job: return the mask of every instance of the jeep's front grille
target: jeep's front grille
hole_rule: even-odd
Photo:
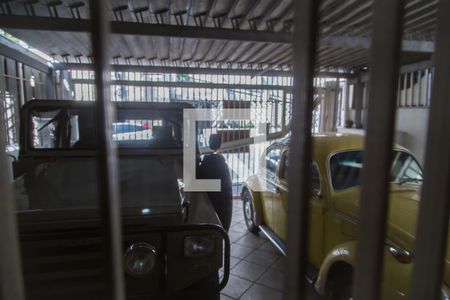
[[[102,252],[100,235],[98,230],[92,229],[91,230],[73,231],[66,231],[58,233],[44,233],[25,235],[21,236],[22,261],[26,290],[28,299],[52,299],[63,298],[75,299],[83,297],[93,298],[103,292]]]
[[[81,230],[62,230],[57,232],[53,231],[21,235],[22,262],[27,295],[27,299],[101,299],[105,292],[103,268],[103,254],[101,232],[96,228],[88,228]],[[159,261],[156,270],[149,277],[136,279],[126,276],[126,281],[128,296],[146,295],[158,293],[161,281],[159,279],[162,274],[161,261]],[[162,251],[159,235],[154,234],[137,233],[123,236],[123,249],[136,242],[149,242]],[[146,284],[142,284],[144,280]]]

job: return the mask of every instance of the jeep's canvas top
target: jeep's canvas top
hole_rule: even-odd
[[[17,207],[18,211],[27,211],[81,208],[94,208],[98,206],[96,166],[94,105],[90,102],[38,100],[27,103],[22,111],[22,117],[20,159],[15,166]],[[172,211],[181,214],[182,142],[182,109],[191,107],[185,104],[161,103],[115,103],[117,119],[113,124],[112,136],[119,149],[119,174],[121,199],[123,208],[135,208],[144,213],[149,213],[162,208],[166,213]]]

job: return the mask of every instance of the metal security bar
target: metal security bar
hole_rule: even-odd
[[[96,111],[98,148],[97,169],[99,204],[104,243],[104,253],[105,299],[121,300],[125,298],[125,288],[122,257],[122,235],[117,155],[112,139],[112,130],[113,114],[111,102],[109,95],[109,58],[107,42],[109,39],[109,26],[107,21],[105,8],[108,2],[104,0],[90,0],[90,7],[91,17],[92,23],[91,40],[93,51],[96,91]]]
[[[450,103],[449,99],[450,91],[449,85],[450,73],[450,59],[448,54],[450,50],[450,20],[448,16],[450,12],[450,0],[440,0],[438,8],[438,27],[436,37],[436,51],[434,56],[436,67],[432,94],[425,165],[425,174],[420,205],[417,233],[416,258],[414,265],[412,283],[412,300],[427,299],[438,299],[440,295],[440,289],[442,282],[444,259],[448,233],[450,194],[449,182],[450,178],[450,141],[449,137],[450,119]]]
[[[320,118],[323,113],[320,103],[315,111],[314,69],[317,51],[316,42],[320,39],[317,30],[319,1],[309,0],[295,1],[295,30],[292,38],[290,32],[283,32],[282,36],[294,44],[294,86],[289,76],[282,76],[281,82],[268,86],[258,82],[261,75],[239,77],[239,81],[223,82],[213,74],[197,74],[185,82],[169,80],[174,75],[148,74],[141,72],[109,72],[106,41],[109,37],[106,18],[105,1],[90,0],[91,18],[77,21],[77,30],[91,32],[95,72],[84,70],[66,81],[67,69],[58,73],[61,95],[71,96],[71,85],[76,93],[81,94],[81,100],[97,100],[96,109],[98,124],[98,173],[102,222],[104,232],[106,289],[105,299],[124,299],[124,286],[121,256],[121,220],[119,211],[117,161],[115,150],[112,144],[112,115],[109,101],[123,101],[126,95],[137,101],[165,101],[166,97],[186,101],[190,100],[206,107],[224,108],[223,101],[248,102],[260,107],[258,118],[272,121],[268,133],[276,133],[291,128],[292,138],[290,153],[289,186],[287,279],[284,286],[289,300],[305,299],[304,278],[306,267],[310,189],[311,133],[319,131]],[[359,97],[354,109],[360,112],[357,127],[362,126],[361,111],[368,103],[367,137],[365,146],[358,249],[354,287],[354,299],[379,299],[383,261],[382,256],[385,234],[388,197],[388,182],[396,107],[431,107],[430,113],[425,172],[418,227],[411,296],[413,300],[439,299],[448,226],[449,205],[450,147],[448,132],[450,119],[449,94],[450,64],[448,54],[450,50],[449,29],[450,1],[439,0],[437,41],[434,56],[435,69],[429,66],[418,70],[399,70],[399,54],[401,50],[401,30],[402,12],[421,1],[374,0],[373,44],[365,43],[365,48],[371,47],[371,63],[369,84],[355,83],[353,93]],[[0,250],[0,290],[2,299],[23,299],[24,295],[13,203],[9,178],[5,174],[4,143],[16,139],[6,133],[13,130],[14,119],[1,120],[11,115],[2,109],[12,106],[9,100],[0,107],[0,172],[2,246]],[[244,169],[259,161],[259,150],[249,151],[246,144],[225,149],[224,155],[235,162],[238,182],[252,171]],[[8,20],[18,28],[25,28],[37,20],[42,29],[70,29],[70,19],[62,20],[31,16],[29,23],[23,21],[30,15],[14,19],[8,16]],[[128,30],[120,30],[120,23],[113,29],[118,33],[135,32],[144,25],[127,23]],[[239,40],[254,39],[251,32],[239,32],[234,28],[232,34]],[[228,29],[212,30],[202,28],[203,37],[214,38],[213,32],[226,33]],[[421,21],[405,14],[408,27],[414,29]],[[220,132],[220,126],[210,126],[204,131],[209,134]],[[372,9],[369,4],[361,19],[370,18]],[[266,35],[273,38],[277,33],[261,33],[258,38],[265,42]],[[2,100],[8,97],[4,83],[0,87]],[[341,98],[337,110],[345,110],[348,104]],[[164,36],[181,35],[181,32],[165,31]],[[246,139],[241,134],[247,127],[244,123],[244,130],[236,130],[240,139]],[[350,94],[349,84],[345,83],[345,98]],[[366,24],[360,31],[370,32],[370,24]],[[427,27],[432,28],[434,19],[425,21]],[[324,60],[328,64],[335,63],[342,55],[332,60]],[[333,7],[335,1],[321,1]],[[156,33],[148,29],[139,34]],[[227,134],[230,140],[234,133],[230,130]],[[216,95],[214,99],[208,99],[205,95]],[[358,52],[357,62],[364,59]],[[20,75],[12,80],[24,80]],[[10,127],[4,131],[4,124]],[[332,27],[326,30],[339,30]],[[232,124],[227,129],[234,129]]]
[[[294,42],[294,90],[292,108],[292,136],[289,156],[292,166],[289,170],[288,180],[290,189],[288,197],[287,246],[288,250],[287,269],[287,278],[285,283],[286,299],[291,300],[303,299],[305,295],[305,282],[306,266],[309,211],[311,156],[311,128],[314,92],[313,83],[317,35],[318,1],[313,0],[295,1],[295,10],[296,16],[295,21]]]
[[[354,280],[354,299],[374,300],[380,298],[380,292],[382,273],[382,257],[384,244],[389,187],[388,183],[391,164],[392,148],[395,122],[396,92],[399,65],[402,15],[402,1],[376,0],[374,6],[373,34],[372,39],[369,100],[367,128],[366,134],[362,175],[362,183],[360,201],[360,216],[356,264]]]

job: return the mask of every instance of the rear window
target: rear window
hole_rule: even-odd
[[[32,149],[52,150],[61,149],[67,150],[74,149],[93,149],[95,146],[95,124],[93,111],[85,108],[49,108],[47,109],[37,109],[30,112],[29,143]],[[129,110],[122,112],[119,108],[118,113],[118,121],[112,124],[112,140],[118,143],[119,147],[154,148],[180,148],[182,144],[181,138],[182,134],[181,129],[181,115],[160,113],[156,111],[146,112],[130,112]]]

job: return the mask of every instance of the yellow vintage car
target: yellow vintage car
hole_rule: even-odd
[[[358,229],[358,217],[363,147],[363,137],[349,135],[327,134],[313,136],[313,160],[311,165],[312,179],[312,196],[310,202],[309,247],[307,280],[312,283],[319,294],[324,295],[326,299],[351,299],[351,284],[355,259],[356,237]],[[383,299],[408,299],[414,252],[415,233],[418,211],[418,204],[422,179],[422,170],[414,155],[403,147],[395,146],[391,174],[391,189],[386,240],[384,252],[384,273],[382,287]],[[287,197],[288,190],[287,181],[289,138],[287,138],[268,146],[260,163],[267,168],[264,179],[262,173],[251,176],[244,183],[241,194],[245,219],[249,231],[255,233],[262,231],[282,253],[286,254],[285,243],[286,239]],[[450,252],[448,247],[442,293],[442,299],[449,299],[447,286],[450,282]],[[267,186],[262,190],[262,180],[266,180]]]

